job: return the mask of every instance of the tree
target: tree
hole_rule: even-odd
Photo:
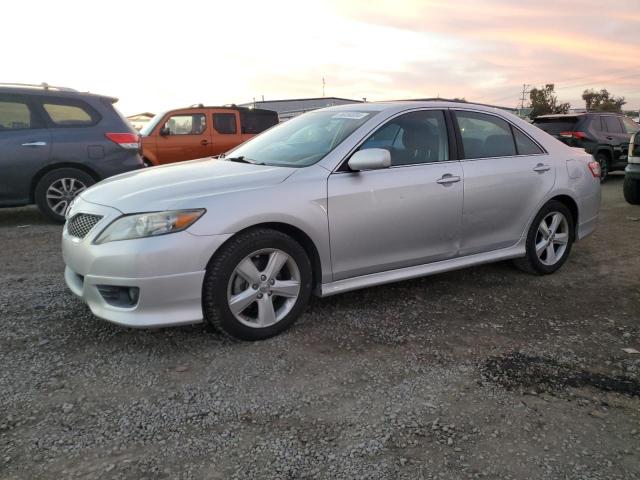
[[[543,89],[533,88],[530,92],[530,99],[532,111],[529,116],[533,119],[541,115],[549,114],[568,113],[570,107],[570,103],[558,103],[558,101],[554,91],[554,84],[546,84]]]
[[[622,107],[626,102],[624,97],[616,97],[610,94],[606,89],[602,89],[598,92],[592,89],[584,90],[582,97],[585,102],[586,107],[588,111],[594,110],[597,111],[618,112],[622,112]]]

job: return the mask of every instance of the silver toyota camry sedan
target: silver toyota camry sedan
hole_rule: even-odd
[[[567,146],[533,126],[499,109],[468,103],[440,102],[394,102],[344,105],[311,112],[270,129],[222,156],[136,171],[108,179],[83,192],[69,209],[62,239],[66,281],[70,289],[87,303],[95,316],[130,327],[157,327],[205,322],[234,337],[250,340],[264,339],[287,329],[303,312],[311,294],[323,296],[511,258],[520,268],[535,274],[552,274],[568,259],[573,243],[595,230],[600,202],[599,166],[590,155]]]

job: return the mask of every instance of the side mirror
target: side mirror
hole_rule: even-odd
[[[160,136],[169,136],[171,132],[170,133],[170,129],[166,127],[162,127],[159,132]]]
[[[353,171],[370,170],[376,170],[390,167],[391,163],[391,156],[388,150],[377,148],[358,150],[349,160],[348,163],[349,168]]]

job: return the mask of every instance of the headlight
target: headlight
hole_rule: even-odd
[[[96,244],[101,244],[114,241],[155,236],[178,232],[186,229],[205,213],[205,209],[196,209],[192,210],[180,210],[127,215],[117,219],[107,226],[94,242]]]

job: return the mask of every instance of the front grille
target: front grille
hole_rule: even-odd
[[[78,213],[69,220],[67,226],[67,230],[69,235],[83,239],[89,232],[103,217],[98,215]]]

